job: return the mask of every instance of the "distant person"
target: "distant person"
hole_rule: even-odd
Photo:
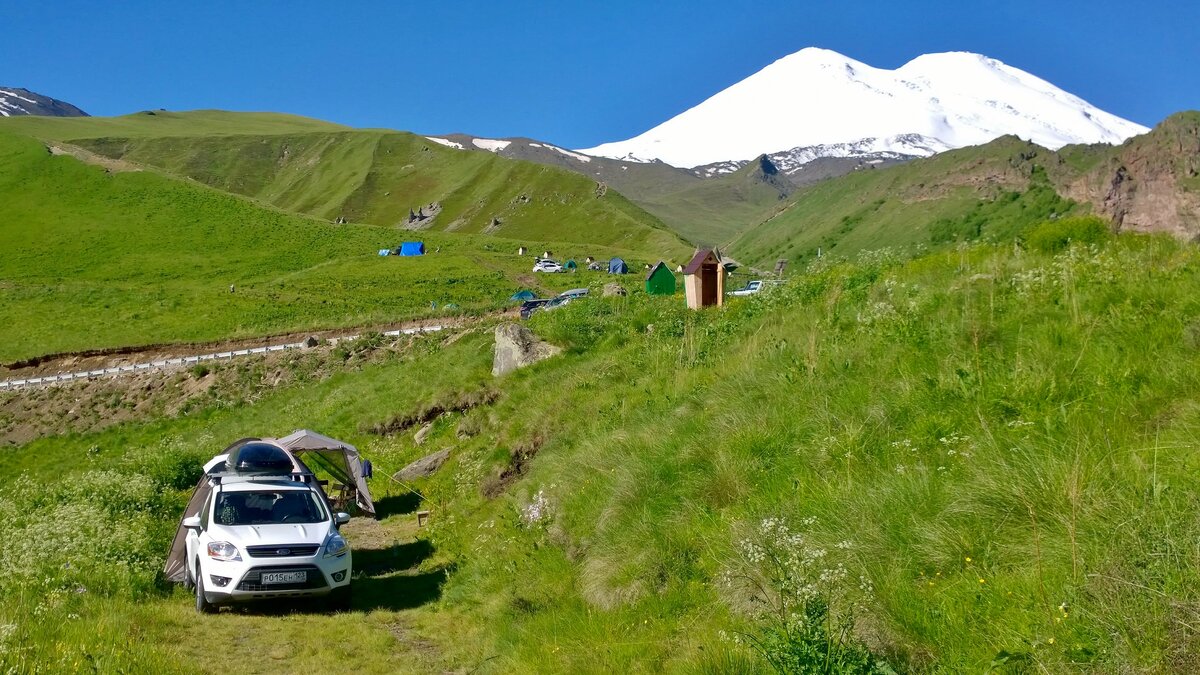
[[[236,289],[235,290],[235,285],[231,284],[229,288],[229,290],[230,294],[234,294]]]

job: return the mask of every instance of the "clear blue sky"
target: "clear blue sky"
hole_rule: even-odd
[[[661,0],[434,2],[97,2],[0,0],[0,85],[20,86],[71,102],[95,115],[117,115],[150,108],[287,111],[362,127],[386,127],[428,133],[467,132],[484,136],[529,136],[576,148],[635,136],[776,60],[809,45],[829,48],[875,66],[893,68],[924,52],[955,50],[980,52],[1036,74],[1108,111],[1149,126],[1180,109],[1200,108],[1200,2],[1123,2],[1059,0],[974,2],[886,0],[727,2]]]

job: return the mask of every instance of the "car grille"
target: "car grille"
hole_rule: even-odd
[[[255,567],[248,571],[237,586],[237,590],[256,592],[319,589],[327,586],[324,575],[315,565],[304,565],[302,566],[269,566]],[[261,574],[265,572],[296,572],[299,571],[307,571],[306,582],[285,584],[261,584]]]
[[[248,556],[261,558],[270,557],[312,557],[321,546],[317,544],[284,544],[282,545],[273,545],[247,546]]]

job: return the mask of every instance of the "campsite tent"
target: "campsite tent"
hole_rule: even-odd
[[[609,261],[608,273],[613,274],[628,274],[628,267],[624,260],[618,257],[614,257]]]
[[[374,517],[375,509],[365,481],[364,464],[353,446],[308,430],[299,430],[282,439],[243,438],[233,443],[207,463],[182,516],[163,570],[167,581],[181,583],[185,580],[187,531],[182,524],[182,519],[198,514],[212,492],[214,476],[225,472],[228,455],[244,444],[261,440],[276,444],[288,450],[293,460],[293,474],[311,475],[312,471],[300,457],[305,456],[314,465],[327,472],[336,481],[349,488],[361,510]]]
[[[510,301],[524,301],[536,299],[536,294],[530,290],[526,289],[517,292],[510,296]]]
[[[577,270],[578,264],[572,259],[568,259],[564,264],[562,269],[573,272]]]
[[[676,279],[674,275],[664,262],[660,261],[648,273],[645,280],[645,289],[647,294],[656,295],[673,295],[676,291]]]
[[[402,256],[420,256],[425,254],[425,247],[423,242],[403,242],[397,253]]]
[[[334,481],[338,482],[364,513],[374,517],[375,511],[364,473],[364,465],[356,448],[350,444],[331,438],[310,430],[299,430],[275,442],[295,455],[298,460],[311,467],[320,469],[331,476]]]

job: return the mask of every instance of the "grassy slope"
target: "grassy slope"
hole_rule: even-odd
[[[785,204],[780,190],[762,181],[755,164],[751,164],[738,171],[709,179],[690,181],[674,188],[651,191],[628,192],[630,198],[657,216],[690,241],[707,246],[723,246],[750,226],[766,219]]]
[[[442,252],[419,259],[378,258],[377,249],[398,245],[405,233],[362,225],[337,226],[279,212],[211,189],[146,172],[108,173],[69,157],[51,156],[39,142],[0,132],[0,251],[0,361],[70,350],[183,341],[205,341],[286,331],[398,321],[430,314],[430,304],[457,304],[463,311],[480,311],[504,306],[509,294],[525,284],[515,277],[528,273],[529,261],[510,254],[518,243],[501,239],[433,233],[426,237],[430,252],[440,245]],[[539,241],[527,243],[576,255],[609,253],[609,249]],[[581,282],[579,278],[543,279],[552,289]]]
[[[504,159],[491,154],[456,151],[411,134],[378,130],[352,130],[302,118],[256,114],[202,112],[145,114],[77,123],[65,119],[41,120],[36,124],[12,125],[13,130],[43,138],[67,141],[102,155],[151,166],[225,190],[252,197],[287,210],[331,220],[343,216],[351,221],[391,226],[401,223],[412,209],[437,201],[444,206],[432,228],[468,233],[487,233],[514,239],[594,244],[681,258],[688,247],[654,218],[613,191],[599,197],[593,180],[568,171]],[[499,227],[489,227],[498,217]]]
[[[1027,189],[1033,164],[1030,154],[1053,154],[1008,136],[986,145],[948,152],[934,157],[884,169],[859,171],[800,190],[791,198],[791,204],[769,220],[744,232],[730,247],[734,255],[745,262],[768,263],[783,257],[795,262],[815,259],[819,247],[823,253],[846,253],[888,246],[907,246],[930,243],[933,224],[938,220],[960,218],[1006,191]],[[1029,219],[1029,225],[1048,215],[1040,212]]]
[[[425,445],[362,433],[368,425],[489,382],[490,339],[478,334],[413,359],[379,364],[183,418],[125,425],[102,433],[45,439],[0,455],[0,467],[60,480],[69,473],[105,467],[154,479],[161,463],[187,464],[232,437],[312,426],[355,442],[384,474],[433,448],[454,447],[451,464],[420,487],[434,510],[433,557],[456,565],[438,600],[400,611],[367,601],[337,622],[315,614],[261,619],[260,628],[333,630],[339,638],[272,663],[266,643],[246,634],[236,648],[248,668],[269,672],[354,663],[367,671],[435,665],[387,662],[388,644],[407,649],[418,638],[438,645],[437,665],[490,672],[746,671],[753,665],[719,631],[753,630],[743,594],[723,580],[740,568],[739,545],[764,517],[780,517],[849,571],[849,590],[869,579],[874,592],[859,597],[859,634],[902,669],[979,673],[999,659],[1010,668],[1058,672],[1073,668],[1102,672],[1186,670],[1200,643],[1196,625],[1199,462],[1193,447],[1199,416],[1200,253],[1164,238],[1122,237],[1102,249],[1077,248],[1056,257],[983,244],[901,263],[882,255],[813,270],[774,292],[735,303],[722,312],[687,313],[677,298],[594,299],[539,316],[533,327],[570,349],[566,355],[491,383],[502,395],[494,406],[439,419]],[[116,583],[104,604],[67,597],[44,603],[43,622],[28,621],[35,598],[23,596],[0,612],[26,646],[61,641],[59,652],[107,654],[128,625],[148,638],[112,657],[132,667],[151,668],[245,624],[236,616],[186,620],[187,597],[127,589]],[[82,570],[62,570],[56,552],[37,547],[21,558],[45,584],[93,583]],[[541,448],[498,498],[481,496],[518,448]],[[143,544],[153,551],[175,514],[164,511]],[[94,634],[71,630],[70,611],[108,627]],[[518,517],[541,494],[548,516],[529,525]],[[0,488],[0,511],[23,508],[17,487]],[[0,518],[7,538],[41,541],[10,518]],[[120,550],[100,549],[88,563],[110,570]],[[25,650],[26,658],[49,664],[58,652]],[[135,563],[131,589],[157,562]],[[385,639],[400,624],[409,632],[396,644]],[[139,523],[137,510],[116,517]]]
[[[117,117],[80,117],[76,123],[63,124],[63,118],[32,116],[5,118],[0,130],[27,135],[68,141],[73,139],[107,137],[152,138],[167,136],[184,137],[254,134],[265,135],[345,130],[350,128],[330,122],[281,113],[234,113],[216,110],[199,110],[187,112],[149,111]]]

